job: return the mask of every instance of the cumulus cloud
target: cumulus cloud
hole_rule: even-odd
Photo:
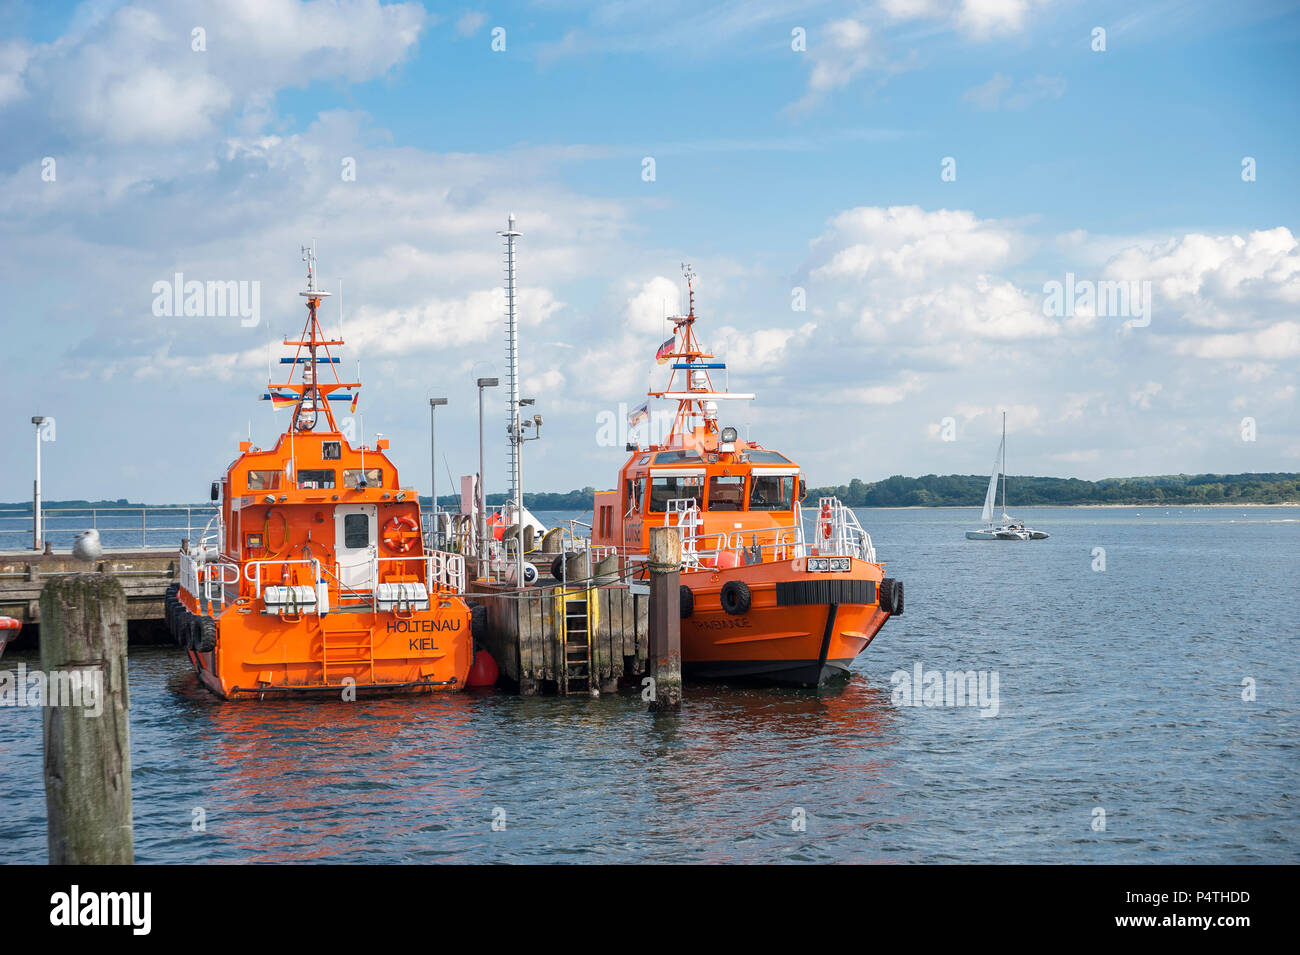
[[[142,142],[164,144],[187,140],[213,132],[229,114],[262,99],[276,89],[334,78],[357,82],[381,76],[409,56],[427,19],[423,7],[415,3],[381,4],[376,0],[349,0],[304,4],[291,0],[263,0],[257,3],[198,2],[179,6],[154,0],[112,8],[51,44],[0,51],[0,107],[24,90],[41,102],[43,115],[62,133],[117,143]]]
[[[1105,277],[1120,280],[1145,280],[1153,283],[1153,332],[1172,341],[1177,354],[1206,358],[1264,361],[1300,356],[1300,324],[1295,319],[1295,308],[1300,302],[1300,244],[1288,228],[1279,227],[1246,235],[1212,236],[1196,233],[1171,238],[1155,245],[1130,247],[1112,258],[1105,267]]]
[[[810,38],[807,54],[812,64],[805,96],[793,107],[796,111],[808,109],[817,104],[830,92],[847,86],[854,77],[875,63],[872,32],[865,23],[851,18],[845,18],[829,22]]]
[[[829,230],[813,242],[813,277],[863,280],[883,275],[906,280],[916,280],[953,270],[987,270],[1008,264],[1018,252],[1018,238],[1012,230],[992,220],[979,220],[969,211],[947,209],[928,212],[914,206],[894,207],[859,207],[839,214],[831,221]]]

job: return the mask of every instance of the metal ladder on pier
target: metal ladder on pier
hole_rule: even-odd
[[[563,626],[561,636],[564,656],[559,691],[563,694],[589,692],[596,687],[593,672],[590,604],[594,594],[593,590],[585,589],[565,593],[561,598],[563,613]]]

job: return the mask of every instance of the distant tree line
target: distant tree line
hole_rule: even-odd
[[[1236,474],[1167,475],[1105,479],[1093,482],[1078,479],[1008,475],[1007,496],[1013,506],[1057,506],[1099,504],[1145,505],[1186,505],[1232,503],[1269,504],[1300,503],[1300,473],[1248,473]],[[897,475],[875,483],[854,479],[846,485],[808,488],[806,502],[833,495],[851,507],[895,507],[924,506],[981,507],[988,483],[988,475],[929,475],[914,478]],[[592,508],[595,487],[565,492],[524,493],[525,506],[534,511],[586,511]],[[89,507],[104,509],[144,506],[121,499],[114,501],[46,501],[46,508]],[[459,509],[459,495],[439,495],[439,505]],[[488,506],[498,506],[507,502],[505,493],[487,494]],[[4,504],[0,507],[30,510],[31,501]],[[427,495],[420,500],[428,505]]]
[[[1015,506],[1054,506],[1100,504],[1150,505],[1165,504],[1189,505],[1227,503],[1275,504],[1300,502],[1300,474],[1290,473],[1171,475],[1105,479],[1093,482],[1076,479],[1008,475],[1006,480],[1008,501]],[[837,487],[809,488],[808,499],[833,495],[851,507],[892,507],[925,506],[981,507],[990,478],[986,475],[930,475],[914,478],[897,475],[872,484],[856,479]]]

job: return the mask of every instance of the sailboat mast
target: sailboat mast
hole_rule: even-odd
[[[1006,512],[1006,480],[1005,457],[1005,424],[1006,414],[1004,410],[1002,414],[1002,485],[1003,497],[1002,508],[1004,515]]]

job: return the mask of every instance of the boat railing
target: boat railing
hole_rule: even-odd
[[[262,600],[264,586],[280,586],[270,580],[263,582],[262,575],[263,567],[280,567],[282,576],[288,567],[301,565],[311,568],[310,582],[299,582],[298,586],[311,586],[315,588],[323,581],[320,561],[315,558],[305,558],[303,559],[276,559],[248,561],[243,566],[243,579],[253,584],[253,596]]]
[[[384,564],[392,564],[409,563],[414,560],[422,561],[424,565],[424,583],[427,591],[432,594],[436,591],[463,594],[466,588],[466,567],[463,555],[442,551],[434,551],[421,557],[376,557],[372,559],[371,577],[375,584],[380,582]],[[371,587],[372,593],[377,588]]]
[[[809,539],[809,554],[856,557],[865,561],[876,563],[876,556],[870,536],[861,525],[853,511],[834,497],[819,498],[817,510],[813,514],[814,530]]]

